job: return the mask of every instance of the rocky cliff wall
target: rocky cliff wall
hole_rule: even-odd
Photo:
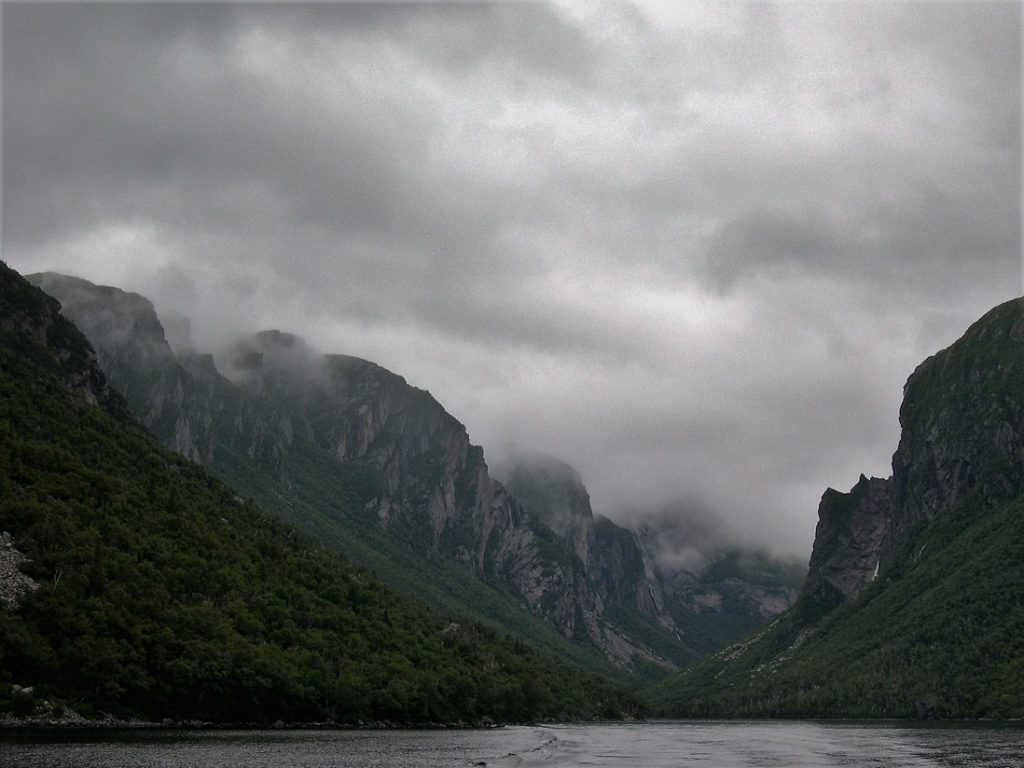
[[[853,599],[871,582],[903,535],[916,523],[945,514],[967,499],[984,508],[1024,492],[1024,300],[1016,299],[993,309],[970,327],[957,342],[923,362],[908,379],[900,412],[901,439],[892,461],[893,473],[889,479],[864,478],[846,495],[830,489],[822,497],[808,579],[803,594],[822,603],[833,606]]]

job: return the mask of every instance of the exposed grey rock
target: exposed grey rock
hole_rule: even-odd
[[[840,604],[853,598],[868,584],[877,573],[883,553],[891,539],[894,523],[894,503],[891,480],[875,478],[869,479],[862,475],[858,483],[846,494],[828,488],[819,504],[819,517],[809,569],[808,579],[804,587],[804,592],[827,604]]]
[[[569,545],[585,569],[589,567],[594,540],[594,520],[589,495],[577,470],[565,462],[552,457],[516,450],[497,471],[525,507]]]
[[[12,282],[16,273],[0,263],[0,301],[4,306],[3,318],[0,322],[0,332],[12,332],[22,334],[33,340],[35,348],[46,351],[60,368],[62,378],[70,389],[82,397],[86,402],[103,407],[113,414],[124,415],[124,402],[111,390],[106,378],[100,368],[95,351],[87,345],[70,349],[64,346],[62,342],[56,341],[70,331],[71,336],[78,334],[60,314],[60,303],[50,296],[44,294],[41,312],[27,310],[17,303],[11,304],[11,297],[5,295],[4,291],[9,289],[12,295],[20,290]]]
[[[616,622],[609,617],[632,613],[648,626],[646,642],[665,641],[678,649],[679,657],[708,651],[788,608],[797,596],[796,587],[779,583],[767,573],[757,574],[758,555],[733,551],[707,551],[701,559],[703,573],[690,571],[662,556],[662,531],[644,525],[633,530],[593,515],[588,494],[577,471],[564,462],[518,449],[510,453],[499,471],[528,512],[545,521],[578,558],[577,581],[590,593],[584,603],[594,608],[581,614],[588,632],[600,640],[609,655],[619,652],[616,640],[608,636],[609,625],[614,634]],[[731,557],[734,568],[708,568],[722,563]],[[698,639],[690,641],[686,634],[696,632]],[[726,613],[741,620],[723,620]],[[716,617],[724,617],[717,626]]]
[[[809,575],[803,594],[826,604],[839,604],[855,598],[885,566],[886,559],[906,531],[916,523],[947,513],[965,501],[980,509],[1024,492],[1024,300],[1016,299],[993,309],[970,327],[959,341],[923,362],[908,379],[900,412],[901,439],[892,461],[893,475],[885,480],[864,478],[846,495],[830,489],[822,497]]]
[[[9,609],[16,608],[20,599],[26,592],[37,589],[38,585],[33,579],[21,572],[19,565],[27,561],[26,556],[15,547],[13,539],[8,532],[0,532],[0,606]]]

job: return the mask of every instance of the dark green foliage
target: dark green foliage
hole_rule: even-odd
[[[665,713],[690,716],[983,717],[1024,717],[1024,532],[1024,500],[1018,500],[978,517],[973,503],[965,502],[956,512],[923,525],[881,573],[879,579],[853,602],[827,615],[796,649],[801,628],[814,624],[813,606],[803,600],[733,660],[724,661],[729,651],[703,661],[655,691]]]
[[[998,306],[972,325],[957,343],[925,360],[908,380],[900,415],[901,425],[908,434],[918,435],[928,420],[961,410],[966,395],[979,402],[992,401],[1007,404],[1017,400],[1024,389],[1024,343],[1012,336],[1024,330],[1024,299],[1015,299]],[[964,423],[963,429],[968,432],[971,425]]]
[[[1024,419],[1024,299],[1015,299],[996,307],[972,325],[956,343],[924,361],[908,379],[899,418],[903,428],[899,449],[894,459],[894,476],[911,518],[951,506],[963,490],[977,485],[985,488],[980,504],[1009,499],[1024,491],[1024,449],[1019,438]]]
[[[578,556],[556,532],[536,518],[530,517],[529,526],[536,539],[538,551],[542,559],[546,573],[554,570],[560,567],[567,572],[575,571],[582,574],[584,567]]]
[[[297,525],[330,548],[344,553],[346,558],[363,567],[374,571],[387,585],[428,604],[433,610],[483,624],[498,633],[509,633],[526,638],[533,647],[595,673],[617,678],[620,674],[595,651],[570,643],[550,624],[533,615],[492,573],[486,581],[474,576],[468,565],[424,551],[423,543],[434,535],[409,535],[410,528],[399,526],[383,529],[373,512],[366,512],[365,502],[379,495],[376,469],[357,462],[339,463],[322,451],[305,448],[297,438],[291,449],[288,469],[292,486],[289,495],[282,494],[274,476],[257,470],[243,458],[228,459],[222,452],[211,469],[232,486],[246,489],[261,505]],[[446,531],[438,546],[441,552],[472,542],[472,533],[456,526]],[[485,559],[485,566],[493,560],[493,553]]]
[[[700,575],[700,585],[718,592],[722,601],[713,609],[700,610],[673,595],[666,596],[665,607],[675,623],[681,635],[681,641],[659,650],[680,666],[687,666],[737,640],[764,624],[766,620],[755,601],[720,586],[725,579],[745,579],[751,583],[767,586],[798,587],[803,579],[804,569],[763,558],[764,567],[751,570],[750,562],[762,562],[754,555],[745,552],[727,554]]]
[[[89,345],[71,326],[61,326],[65,337],[45,350],[34,338],[24,316],[53,320],[52,307],[39,309],[39,299],[1,264],[2,309],[23,307],[0,335],[0,530],[9,531],[29,560],[24,569],[40,586],[22,596],[17,610],[0,610],[0,707],[17,713],[30,707],[8,684],[34,685],[36,696],[56,697],[87,713],[108,712],[122,716],[196,718],[219,721],[320,720],[469,721],[488,716],[500,720],[596,715],[633,706],[627,698],[523,646],[476,625],[446,621],[385,588],[380,582],[244,500],[200,468],[164,450],[137,426],[114,418],[69,387],[57,370],[88,370]],[[374,478],[353,476],[353,495]]]

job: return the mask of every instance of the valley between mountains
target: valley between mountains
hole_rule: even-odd
[[[316,351],[316,345],[279,330],[260,331],[226,349],[203,350],[163,321],[146,297],[53,272],[22,277],[3,266],[0,302],[0,532],[0,709],[20,717],[59,713],[234,722],[294,721],[428,723],[637,716],[1022,717],[1024,713],[1024,317],[1019,299],[997,307],[971,327],[960,341],[921,364],[907,382],[891,478],[860,478],[848,493],[824,492],[809,568],[722,542],[685,565],[664,556],[655,523],[624,525],[594,514],[583,477],[559,459],[520,451],[493,465],[456,419],[428,393],[369,360]]]
[[[656,538],[657,532],[628,530],[592,513],[588,493],[576,471],[555,459],[519,453],[502,468],[507,484],[496,482],[482,449],[472,444],[465,428],[430,395],[376,364],[350,356],[318,354],[301,339],[280,331],[259,332],[214,356],[189,350],[175,354],[152,304],[143,297],[62,275],[42,274],[28,278],[62,303],[64,314],[86,333],[112,386],[124,394],[135,416],[167,447],[203,465],[225,481],[401,590],[448,614],[470,617],[529,638],[561,658],[612,674],[619,670],[656,678],[730,642],[785,609],[794,600],[803,575],[798,564],[776,563],[757,552],[711,551],[703,575],[664,565],[644,537]]]

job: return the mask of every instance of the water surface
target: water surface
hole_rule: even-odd
[[[474,731],[164,731],[142,730],[84,731],[0,731],[0,766],[31,768],[381,768],[515,767],[574,768],[585,766],[619,766],[639,768],[954,768],[1024,768],[1024,730],[1015,726],[912,726],[891,723],[737,722],[686,722],[519,727]]]

